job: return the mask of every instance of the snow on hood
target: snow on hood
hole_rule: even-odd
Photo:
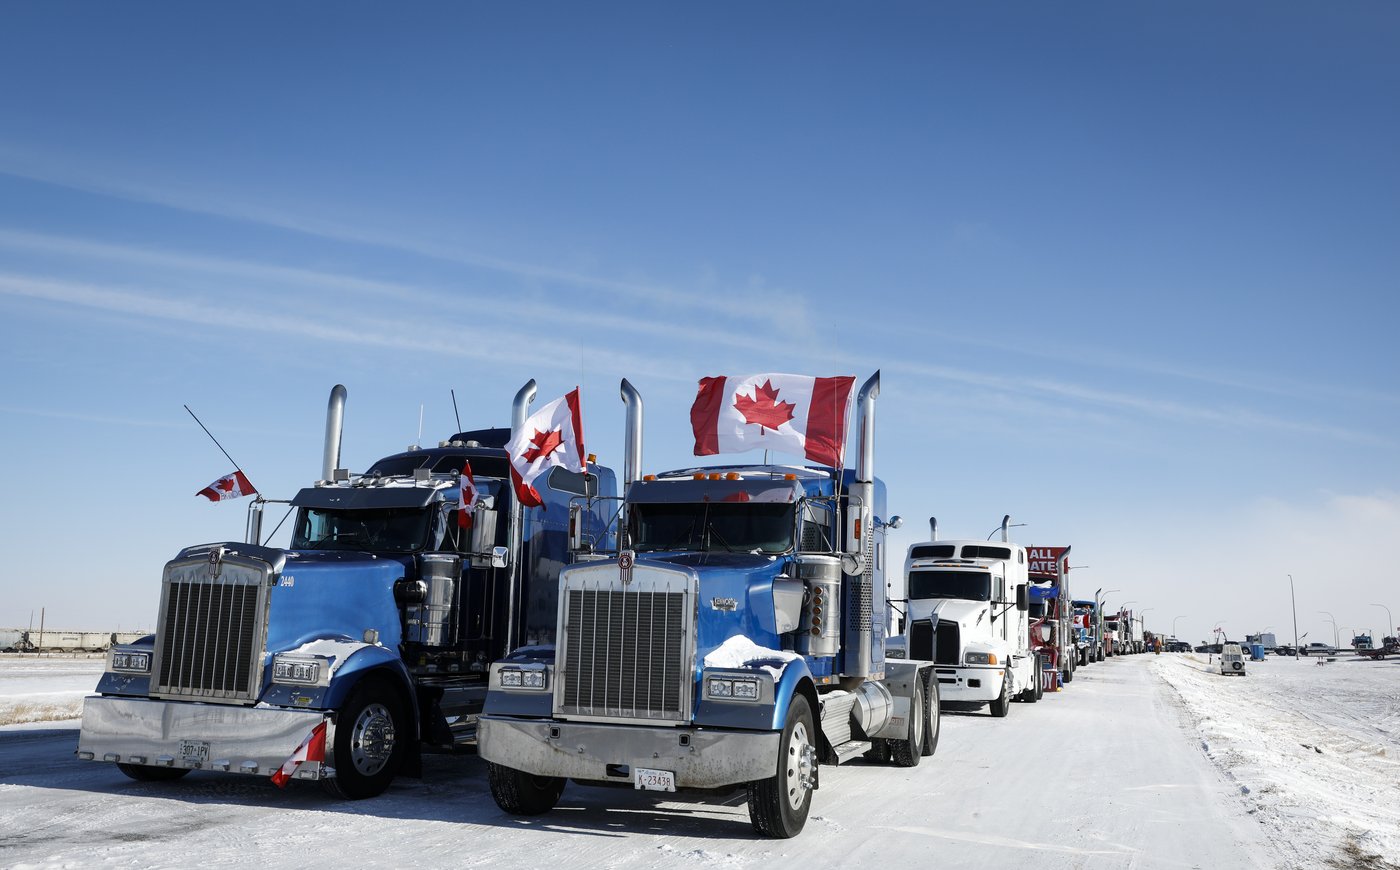
[[[741,635],[734,635],[704,657],[703,663],[706,668],[725,668],[736,669],[756,666],[770,673],[776,681],[787,664],[800,658],[798,654],[786,651],[769,649],[756,644],[748,638]]]

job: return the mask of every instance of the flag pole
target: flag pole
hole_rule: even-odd
[[[188,406],[184,404],[184,408],[201,428],[216,446],[234,466],[237,471],[242,472],[241,466],[236,462]]]

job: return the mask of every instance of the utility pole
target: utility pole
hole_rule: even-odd
[[[1298,635],[1296,613],[1296,597],[1294,589],[1294,582],[1290,573],[1288,575],[1290,582],[1290,594],[1292,605],[1293,621],[1293,625],[1295,633],[1295,642],[1294,646],[1295,652],[1295,661],[1298,661],[1300,655],[1299,646],[1300,639]]]

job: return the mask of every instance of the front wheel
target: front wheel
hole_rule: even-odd
[[[775,776],[748,783],[747,796],[751,822],[755,831],[764,836],[782,839],[791,838],[802,831],[810,811],[811,794],[816,782],[817,761],[815,741],[816,734],[811,709],[805,696],[797,693],[790,701],[780,741]]]
[[[912,767],[918,765],[922,757],[922,749],[928,718],[923,681],[916,678],[914,695],[911,701],[908,719],[906,736],[901,739],[894,739],[889,742],[893,764],[899,767]]]
[[[134,780],[142,782],[153,782],[172,781],[182,778],[191,771],[187,768],[161,767],[128,763],[117,763],[118,769],[124,774]]]
[[[1010,681],[1009,674],[1003,676],[1003,680],[1000,694],[998,698],[989,704],[989,711],[992,716],[998,718],[1005,718],[1009,712],[1010,704],[1009,685]]]
[[[506,812],[516,815],[540,815],[554,808],[562,794],[566,782],[564,778],[536,776],[495,763],[488,763],[488,780],[493,798],[499,807]]]
[[[386,790],[401,767],[407,744],[407,717],[396,692],[381,680],[365,679],[352,690],[346,704],[336,717],[332,764],[337,776],[321,781],[328,794],[343,799],[356,800],[377,796]]]

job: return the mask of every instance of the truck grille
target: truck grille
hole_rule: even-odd
[[[155,645],[153,695],[234,703],[256,700],[266,628],[266,569],[224,561],[216,567],[206,559],[167,565]]]
[[[567,577],[561,609],[564,622],[558,672],[560,676],[556,697],[557,711],[564,715],[618,719],[687,721],[692,693],[693,646],[691,641],[694,608],[685,575],[634,568],[634,580],[625,586],[618,578],[615,565],[585,571],[581,584]],[[598,576],[612,574],[608,581]]]
[[[960,653],[960,627],[958,622],[947,620],[939,620],[935,640],[935,653],[934,660],[936,664],[957,666],[961,666]]]

